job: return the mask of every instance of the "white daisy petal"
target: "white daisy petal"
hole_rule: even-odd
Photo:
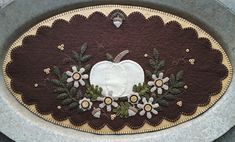
[[[158,78],[161,79],[163,78],[163,74],[164,73],[160,72]]]
[[[153,87],[152,87],[150,91],[153,92],[158,88],[155,86]]]
[[[149,98],[149,101],[147,102],[152,103],[153,101],[153,97]]]
[[[159,114],[157,113],[159,112],[154,109],[152,109],[151,112],[156,115]]]
[[[137,106],[138,108],[143,109],[144,105],[142,104],[137,104]]]
[[[164,90],[168,90],[170,88],[168,86],[164,84],[162,87]]]
[[[112,106],[117,107],[118,107],[118,103],[116,102],[112,102]]]
[[[80,78],[79,82],[83,87],[85,84],[85,82],[81,79]]]
[[[147,101],[145,97],[143,97],[142,101],[144,104],[148,102]]]
[[[79,86],[79,85],[78,81],[74,81],[74,87],[78,88]]]
[[[169,77],[165,77],[162,81],[164,82],[162,83],[165,83],[169,81]]]
[[[81,68],[79,71],[80,75],[81,74],[85,71],[85,68]]]
[[[147,118],[150,119],[152,118],[152,114],[149,112],[147,112]]]
[[[152,76],[152,79],[155,79],[153,80],[157,79],[156,75],[154,73]]]
[[[75,66],[72,67],[73,72],[77,72],[77,67]]]
[[[159,106],[159,104],[157,103],[155,104],[153,104],[152,107],[154,108],[158,108]]]
[[[88,74],[84,74],[83,76],[82,74],[82,79],[88,79],[89,75],[88,77]]]
[[[111,105],[107,105],[107,111],[110,112],[111,110]]]
[[[72,76],[74,74],[70,71],[66,71],[66,73],[68,76]]]
[[[68,83],[73,81],[73,78],[71,77],[67,79],[67,81]]]
[[[92,106],[93,103],[89,101],[90,104],[88,110],[90,110]]]
[[[106,106],[104,105],[106,104],[103,103],[99,104],[100,109],[101,108],[104,108]]]
[[[151,86],[155,85],[154,84],[154,81],[148,81],[148,85]]]
[[[145,110],[142,110],[142,112],[141,110],[139,114],[142,116],[145,114]]]
[[[158,94],[162,94],[162,88],[158,88],[157,92],[158,90]]]

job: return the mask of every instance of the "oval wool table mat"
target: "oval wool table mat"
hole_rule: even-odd
[[[216,128],[220,123],[216,122],[217,124],[214,123],[218,117],[214,117],[214,115],[218,115],[217,116],[226,114],[226,111],[222,111],[222,109],[220,108],[220,111],[217,111],[216,110],[216,107],[223,107],[223,109],[228,109],[228,108],[221,106],[218,105],[225,105],[222,103],[226,103],[226,101],[232,100],[231,98],[227,99],[226,97],[229,97],[229,95],[232,95],[228,92],[232,91],[230,87],[226,93],[226,94],[217,104],[204,114],[196,119],[192,120],[192,123],[190,120],[191,129],[192,127],[195,129],[191,130],[191,132],[194,135],[191,135],[192,139],[193,139],[196,134],[193,133],[194,131],[198,129],[202,128],[206,125],[200,125],[203,124],[205,122],[207,122],[207,126],[205,130],[203,131],[202,130],[201,136],[205,136],[203,137],[206,138],[206,132],[204,133],[204,131]],[[185,125],[190,122],[187,122],[187,123],[180,125],[179,126],[162,131],[146,134],[132,135],[124,136],[96,136],[100,138],[96,140],[98,141],[100,140],[104,141],[108,140],[105,138],[110,137],[114,137],[114,140],[126,140],[128,139],[135,140],[137,141],[142,139],[144,135],[146,140],[147,139],[151,140],[156,140],[162,137],[158,137],[158,135],[163,137],[168,135],[168,132],[166,131],[171,131],[176,128],[178,129],[178,132],[177,133],[173,133],[169,132],[169,134],[173,137],[167,137],[169,138],[176,137],[179,133],[180,132],[185,134],[186,132],[190,132],[190,131],[186,129],[189,126]],[[11,103],[4,106],[6,106],[13,107],[14,103],[10,102]],[[84,141],[88,139],[84,137],[80,137],[79,136],[79,140],[83,141],[81,140],[84,138]],[[201,124],[196,124],[196,120],[200,121]],[[225,127],[226,122],[222,122],[221,124]],[[81,132],[74,135],[79,135],[83,133]],[[24,110],[18,115],[22,115],[22,113],[26,110]],[[206,116],[205,120],[201,119]],[[40,126],[47,125],[47,123],[46,123],[44,124]],[[233,106],[231,105],[227,105],[227,107]],[[60,131],[59,129],[58,131],[54,131],[55,133]],[[3,85],[3,90],[5,90],[7,92],[4,87]],[[7,101],[6,101],[1,104],[7,103]],[[209,112],[212,112],[211,111],[214,113],[210,114]],[[86,135],[92,135],[90,134],[83,134]],[[4,98],[4,94],[2,98],[3,100]],[[170,139],[164,139],[167,141]],[[213,111],[214,109],[216,112],[213,112]],[[213,118],[214,119],[209,119],[209,118]],[[202,126],[198,128],[197,127],[199,126]],[[27,111],[24,113],[28,113]],[[38,120],[39,122],[42,120]],[[16,105],[18,106],[17,102]],[[6,93],[6,94],[10,95],[7,93]],[[63,134],[66,135],[66,133]],[[154,135],[154,137],[151,136]],[[180,136],[183,137],[183,135]],[[10,96],[5,96],[8,97]],[[19,119],[20,121],[20,116]],[[185,128],[185,129],[181,129],[184,128]]]

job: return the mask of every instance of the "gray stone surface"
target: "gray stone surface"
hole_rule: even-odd
[[[99,136],[67,129],[54,125],[44,121],[31,113],[21,106],[19,104],[8,92],[5,88],[2,81],[2,77],[0,75],[0,91],[0,131],[1,131],[11,138],[17,141],[52,141],[85,141],[92,137],[94,141],[110,141],[111,137],[115,141],[142,141],[143,137],[147,141],[155,141],[159,140],[172,141],[211,141],[217,138],[230,129],[235,122],[234,109],[235,105],[233,100],[235,99],[232,95],[235,90],[230,87],[225,96],[211,109],[209,111],[190,122],[185,123],[177,127],[154,133],[136,135],[120,136]],[[126,4],[138,4],[170,12],[185,18],[199,25],[204,25],[209,32],[220,41],[232,60],[235,61],[235,37],[233,33],[235,33],[235,16],[231,15],[231,10],[212,0],[147,0],[144,2],[134,1],[130,1]],[[90,3],[92,1],[60,0],[55,1],[51,0],[30,1],[26,0],[19,0],[0,10],[0,48],[3,47],[0,57],[2,58],[8,46],[13,40],[30,27],[44,19],[58,13],[71,9],[98,3],[97,1]],[[230,139],[222,138],[216,141],[226,141]],[[225,4],[230,0],[220,0]],[[193,136],[185,134],[195,134],[195,137],[188,139]],[[207,120],[208,117],[212,117],[214,119]],[[234,131],[230,134],[233,135]],[[106,4],[109,1],[105,1]],[[114,3],[113,1],[109,3]],[[123,3],[119,1],[118,3]],[[192,131],[192,126],[194,127]]]

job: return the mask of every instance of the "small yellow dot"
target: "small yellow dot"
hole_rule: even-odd
[[[34,87],[38,87],[38,86],[37,82],[35,85],[34,83]]]
[[[62,107],[61,106],[57,106],[57,109],[61,109]]]
[[[189,59],[190,64],[194,65],[195,63],[195,59]]]
[[[184,89],[188,89],[188,86],[186,85],[184,85]]]
[[[148,57],[148,54],[144,54],[144,57]]]
[[[187,49],[186,48],[186,52],[189,52],[191,50]]]

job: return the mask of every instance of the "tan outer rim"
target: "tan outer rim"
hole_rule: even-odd
[[[140,133],[160,130],[168,128],[182,123],[192,119],[204,112],[216,103],[225,92],[230,84],[233,72],[231,64],[228,57],[223,49],[218,42],[213,39],[210,35],[200,28],[192,23],[184,19],[174,15],[160,11],[142,7],[121,5],[100,5],[98,6],[94,6],[77,9],[62,13],[45,20],[36,25],[30,29],[21,36],[12,44],[7,53],[3,65],[3,72],[5,83],[7,87],[16,99],[29,110],[45,120],[61,126],[87,132],[99,134],[125,134]],[[155,15],[160,16],[163,20],[165,24],[171,21],[176,21],[181,24],[182,28],[192,28],[196,30],[199,38],[206,38],[210,40],[213,49],[217,49],[222,53],[223,57],[222,63],[228,68],[228,76],[222,80],[222,89],[219,93],[215,95],[210,98],[210,102],[205,106],[198,106],[194,114],[190,115],[182,114],[178,120],[174,122],[171,122],[165,119],[158,125],[154,127],[146,123],[139,129],[133,129],[128,126],[126,126],[122,129],[118,131],[113,131],[108,126],[104,126],[101,130],[96,130],[90,127],[87,123],[80,126],[76,126],[71,123],[69,119],[62,121],[58,121],[53,118],[51,114],[47,115],[43,115],[39,113],[36,109],[35,105],[26,105],[22,100],[21,95],[13,91],[11,87],[11,81],[10,77],[6,73],[6,65],[12,61],[10,53],[13,49],[22,44],[22,40],[27,36],[31,35],[35,35],[38,28],[42,26],[51,26],[55,20],[59,19],[63,19],[69,21],[71,17],[77,14],[82,15],[88,18],[92,13],[97,11],[102,13],[107,16],[110,12],[115,9],[120,9],[128,15],[133,12],[139,12],[143,14],[147,18]]]

